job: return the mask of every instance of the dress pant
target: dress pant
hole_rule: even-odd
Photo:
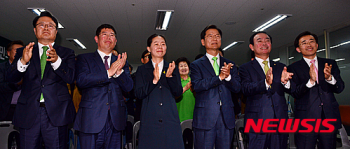
[[[232,139],[233,139],[234,129],[227,129],[225,125],[223,119],[221,111],[219,115],[215,125],[212,129],[208,130],[193,128],[194,132],[194,148],[197,149],[213,149],[214,145],[215,145],[215,149],[229,149],[231,145]]]
[[[79,132],[79,136],[80,144],[82,149],[121,149],[121,131],[116,130],[113,125],[111,120],[109,112],[106,120],[105,125],[101,131],[102,132],[96,133],[87,133]]]
[[[249,142],[248,149],[286,149],[287,147],[288,134],[276,133],[249,133]]]
[[[19,127],[20,135],[20,145],[21,149],[36,149],[41,148],[41,143],[43,142],[45,146],[46,149],[67,149],[68,147],[68,129],[67,125],[63,126],[57,126],[59,127],[53,126],[53,125],[49,118],[45,107],[40,107],[39,111],[39,115],[36,118],[34,123],[32,127],[28,129],[20,128]]]

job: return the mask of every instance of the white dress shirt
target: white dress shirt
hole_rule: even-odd
[[[97,50],[97,51],[101,58],[103,63],[105,63],[105,59],[103,58],[106,56],[110,56],[107,58],[107,62],[110,69],[111,63],[111,59],[112,53],[111,53],[107,55],[98,49]],[[115,78],[119,77],[122,72],[123,74],[124,70],[123,68],[122,71],[119,75],[115,74],[112,76]],[[107,72],[107,77],[110,78],[108,74],[108,69]]]
[[[161,78],[161,74],[163,69],[164,63],[164,59],[159,63],[158,62],[158,67],[159,71],[158,69],[159,76],[159,80]],[[157,64],[153,62],[153,58],[152,60],[152,64],[155,69],[155,64]]]

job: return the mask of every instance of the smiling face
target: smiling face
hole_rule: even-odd
[[[56,37],[57,31],[55,22],[49,17],[44,16],[39,18],[36,24],[36,27],[34,28],[34,32],[39,42],[44,44],[54,42],[54,41]]]
[[[165,40],[161,36],[157,36],[153,38],[150,47],[147,47],[147,50],[151,53],[152,59],[155,58],[163,58],[166,53],[166,50],[167,48]]]
[[[188,64],[184,61],[179,62],[179,65],[178,66],[180,75],[188,75],[189,73],[189,68]]]
[[[206,49],[210,49],[215,50],[219,49],[221,46],[221,36],[218,30],[216,29],[209,29],[206,31],[205,38],[201,40],[202,45],[205,46]]]
[[[313,59],[316,55],[316,53],[318,48],[318,44],[316,42],[315,38],[311,35],[307,35],[302,37],[299,39],[299,47],[296,48],[297,52],[302,53],[303,57],[310,59]]]
[[[250,44],[249,46],[252,51],[254,51],[256,57],[258,57],[264,59],[264,60],[269,57],[269,53],[271,52],[271,42],[270,38],[267,34],[263,33],[258,33],[260,34],[256,34],[253,39],[254,45]]]
[[[103,28],[98,36],[95,36],[95,40],[98,45],[98,49],[103,52],[107,54],[111,53],[111,52],[115,46],[117,42],[117,40],[115,34],[113,30],[109,28]]]

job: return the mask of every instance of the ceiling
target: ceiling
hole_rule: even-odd
[[[205,53],[205,49],[201,46],[199,33],[209,24],[215,24],[223,31],[222,44],[222,48],[234,41],[244,41],[244,43],[225,52],[225,57],[234,61],[240,65],[250,60],[250,51],[248,47],[248,40],[254,29],[278,14],[293,14],[291,17],[266,30],[273,37],[273,49],[286,45],[291,44],[296,36],[303,31],[308,30],[319,35],[323,34],[323,30],[346,25],[350,23],[350,0],[246,0],[20,0],[1,0],[0,14],[0,36],[12,40],[22,40],[26,43],[36,40],[33,32],[32,21],[35,15],[26,8],[45,8],[53,14],[66,29],[59,29],[56,41],[60,45],[71,48],[78,54],[92,52],[97,49],[97,45],[94,40],[95,31],[99,25],[107,23],[113,25],[117,31],[117,44],[116,49],[120,52],[127,52],[129,64],[137,65],[141,64],[140,59],[141,54],[146,48],[146,41],[149,36],[156,33],[165,35],[167,42],[167,51],[166,60],[171,61],[184,56],[188,58],[191,62],[198,53]],[[156,13],[157,10],[175,10],[167,31],[155,31]],[[70,42],[66,41],[66,38],[77,38],[89,49],[83,50],[77,48]],[[278,50],[272,50],[272,55],[278,56]],[[234,22],[233,25],[227,25],[226,22]]]

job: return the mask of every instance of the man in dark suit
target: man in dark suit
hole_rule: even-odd
[[[122,95],[122,91],[129,92],[133,87],[133,82],[130,75],[128,65],[126,61],[127,56],[126,53],[120,54],[116,56],[111,53],[117,43],[116,32],[114,27],[108,24],[103,24],[97,28],[96,33],[95,40],[98,46],[97,51],[93,53],[82,54],[77,57],[76,78],[77,87],[81,90],[82,96],[75,122],[74,129],[80,131],[79,136],[80,138],[81,148],[121,148],[121,131],[125,129],[126,123],[126,106]]]
[[[302,59],[288,66],[288,71],[294,73],[291,83],[291,94],[295,99],[295,119],[336,119],[337,121],[332,124],[336,130],[341,128],[341,119],[339,109],[339,105],[335,98],[334,93],[341,93],[344,89],[344,83],[340,75],[340,71],[337,64],[334,60],[317,57],[316,52],[318,48],[318,39],[316,35],[307,31],[298,35],[294,42],[297,51],[303,55]],[[297,148],[304,149],[315,148],[316,143],[318,142],[318,148],[326,148],[324,149],[336,148],[336,131],[329,133],[299,133],[295,135],[295,141]],[[321,124],[320,130],[326,129]],[[310,124],[315,128],[315,123]]]
[[[15,109],[17,103],[18,97],[20,94],[20,88],[21,82],[17,83],[11,83],[5,80],[7,73],[7,71],[14,59],[15,58],[16,50],[24,46],[23,42],[19,40],[15,41],[13,41],[8,44],[6,49],[9,60],[8,62],[4,62],[0,64],[0,92],[2,96],[0,96],[0,121],[12,121]]]
[[[25,47],[17,50],[15,58],[8,71],[7,78],[9,82],[15,83],[23,81],[21,94],[18,100],[14,117],[13,122],[15,126],[19,127],[20,131],[21,148],[39,148],[41,139],[46,146],[53,148],[66,148],[68,139],[68,124],[73,122],[75,115],[75,110],[66,83],[72,84],[74,80],[75,63],[73,50],[55,44],[58,24],[56,18],[52,16],[49,12],[43,12],[37,17],[33,21],[34,32],[37,38],[38,43],[31,42]]]
[[[209,25],[201,33],[201,43],[206,49],[206,55],[190,64],[192,85],[196,94],[196,100],[193,118],[194,138],[194,144],[196,149],[213,148],[220,149],[229,148],[233,137],[235,122],[234,106],[232,101],[231,92],[236,93],[240,92],[240,80],[237,69],[233,62],[220,56],[219,53],[219,49],[221,45],[221,40],[222,32],[214,25]]]
[[[290,90],[290,81],[292,74],[287,72],[287,68],[284,64],[270,60],[269,57],[271,50],[272,37],[265,32],[255,32],[250,38],[250,48],[255,54],[255,59],[240,66],[239,70],[239,74],[241,78],[242,92],[247,97],[245,113],[245,120],[249,119],[253,119],[255,123],[258,123],[258,119],[288,119],[288,114],[287,112],[288,108],[284,94],[284,92]],[[256,133],[250,130],[249,135],[249,149],[283,149],[287,148],[287,141],[288,135],[279,133]]]

